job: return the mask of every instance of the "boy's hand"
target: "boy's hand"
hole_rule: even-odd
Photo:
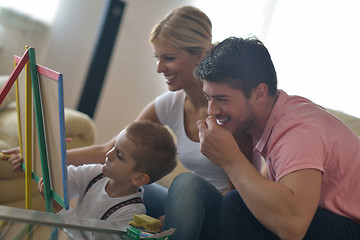
[[[2,150],[0,153],[0,159],[4,161],[8,161],[12,166],[13,167],[13,171],[16,172],[20,173],[23,172],[21,165],[21,164],[23,161],[23,159],[21,155],[20,156],[20,151],[19,147],[17,147],[10,149],[6,150]]]
[[[44,197],[45,200],[44,189],[44,185],[43,178],[40,178],[38,184],[38,189],[39,193]],[[63,207],[57,202],[54,199],[53,202],[53,208],[55,212],[59,212]]]
[[[38,184],[38,191],[45,199],[44,191],[44,187],[43,178],[40,178]]]

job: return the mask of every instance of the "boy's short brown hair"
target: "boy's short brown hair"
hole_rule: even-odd
[[[176,164],[177,149],[173,138],[169,131],[165,126],[147,120],[143,120],[132,123],[126,127],[126,137],[130,139],[136,146],[136,152],[132,153],[137,165],[134,167],[134,171],[144,172],[150,176],[150,180],[149,184],[157,181],[169,173],[175,168]]]

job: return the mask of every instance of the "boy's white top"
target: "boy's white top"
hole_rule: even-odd
[[[75,214],[71,208],[67,211],[63,209],[57,213],[61,215],[75,215],[79,217],[90,218],[101,220],[101,218],[107,210],[117,204],[128,200],[137,197],[143,198],[143,187],[139,188],[137,193],[122,197],[112,198],[108,196],[105,190],[105,187],[110,178],[105,177],[93,184],[87,192],[85,193],[87,187],[92,180],[102,172],[102,165],[98,164],[87,164],[89,165],[74,166],[72,165],[68,166],[68,174],[69,196],[71,198],[79,198],[75,212]],[[134,203],[123,207],[122,207],[116,211],[107,218],[107,221],[121,220],[121,222],[127,221],[131,221],[134,215],[145,214],[146,212],[144,204],[140,203]]]
[[[200,152],[200,143],[192,141],[186,134],[184,124],[184,104],[186,97],[186,93],[182,90],[174,92],[167,92],[159,96],[155,100],[155,106],[157,117],[161,123],[168,126],[173,130],[175,135],[176,135],[178,152],[180,161],[186,168],[205,179],[213,185],[220,191],[226,190],[228,187],[228,180],[226,175],[223,170],[214,164]]]

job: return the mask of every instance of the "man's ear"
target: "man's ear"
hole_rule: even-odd
[[[147,184],[150,182],[150,176],[148,174],[142,173],[137,173],[132,179],[132,184],[139,187]]]
[[[256,101],[258,102],[262,102],[266,100],[266,98],[268,91],[268,86],[264,83],[259,84],[256,88],[255,88],[253,93]]]

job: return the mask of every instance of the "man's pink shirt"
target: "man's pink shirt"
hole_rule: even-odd
[[[319,206],[340,215],[353,219],[356,222],[360,224],[360,139],[344,124],[337,118],[329,113],[323,108],[307,99],[297,96],[289,96],[283,91],[279,89],[279,95],[270,115],[263,133],[255,146],[255,150],[259,151],[264,157],[268,167],[270,177],[275,181],[292,172],[303,169],[317,169],[323,173],[322,178],[322,183]]]

